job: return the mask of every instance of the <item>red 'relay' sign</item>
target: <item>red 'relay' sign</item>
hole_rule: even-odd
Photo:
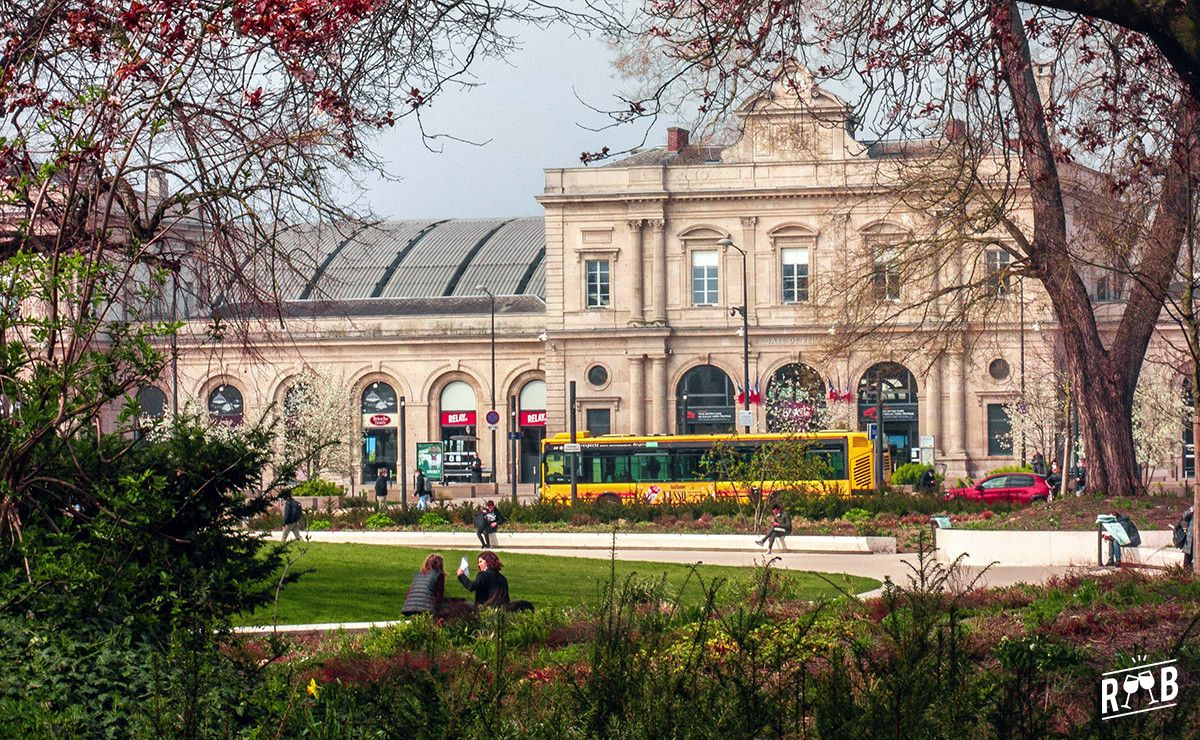
[[[441,412],[441,426],[474,426],[476,423],[476,412],[472,411],[451,411],[451,412]]]
[[[392,422],[390,415],[378,414],[370,417],[369,421],[372,426],[390,426]]]
[[[520,411],[519,422],[521,427],[532,426],[537,426],[544,427],[546,424],[546,413],[543,409],[536,411]]]

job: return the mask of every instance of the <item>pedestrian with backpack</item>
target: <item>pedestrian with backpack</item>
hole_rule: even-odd
[[[301,539],[300,532],[300,524],[303,512],[302,505],[294,499],[290,491],[283,493],[282,530],[282,541],[286,542],[290,533],[297,540]]]

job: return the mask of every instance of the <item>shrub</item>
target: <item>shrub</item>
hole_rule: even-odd
[[[308,523],[308,530],[313,531],[331,530],[332,524],[331,520],[323,518],[313,518]]]
[[[340,486],[330,481],[320,478],[303,481],[292,489],[293,496],[334,497],[344,495],[344,489]]]
[[[364,525],[366,528],[375,530],[382,529],[394,526],[394,522],[390,516],[382,512],[377,512],[366,518]]]
[[[917,485],[925,471],[931,469],[933,466],[916,463],[906,463],[896,468],[892,475],[892,483],[896,485]]]
[[[421,515],[419,522],[420,527],[426,529],[444,526],[451,523],[438,512],[427,511]]]
[[[1017,465],[1010,465],[1006,466],[1001,466],[991,470],[986,473],[986,476],[989,476],[1004,473],[1017,473],[1021,472],[1028,473],[1032,473],[1033,471],[1032,467],[1028,465],[1023,466]]]

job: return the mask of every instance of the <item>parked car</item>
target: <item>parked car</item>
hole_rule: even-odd
[[[945,494],[945,499],[962,498],[987,502],[1004,502],[1026,504],[1036,501],[1047,501],[1051,492],[1044,476],[1028,473],[1003,473],[987,477],[969,487],[948,489]]]

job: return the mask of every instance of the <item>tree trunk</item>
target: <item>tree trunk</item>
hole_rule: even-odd
[[[1094,367],[1086,368],[1073,379],[1073,387],[1087,462],[1087,486],[1089,490],[1100,490],[1111,496],[1130,496],[1142,492],[1143,488],[1136,473],[1134,441],[1132,435],[1132,389],[1122,376],[1103,372]]]

